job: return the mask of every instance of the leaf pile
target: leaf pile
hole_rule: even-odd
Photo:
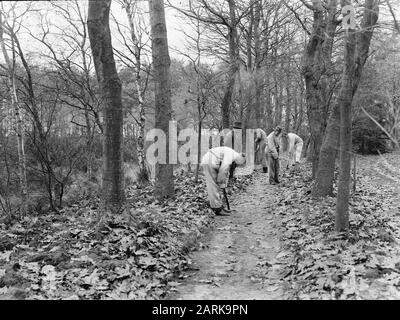
[[[160,203],[154,199],[152,185],[142,189],[134,186],[127,191],[128,204],[122,215],[99,214],[98,201],[90,199],[64,209],[59,214],[49,213],[44,215],[30,216],[11,226],[0,225],[0,299],[156,299],[164,296],[178,284],[173,279],[187,264],[186,255],[204,229],[212,223],[213,213],[208,208],[204,179],[195,184],[193,177],[185,173],[179,173],[176,177],[176,198]],[[236,192],[242,191],[251,180],[251,176],[239,176],[232,189]]]
[[[335,233],[334,228],[336,198],[328,198],[317,201],[311,197],[310,167],[305,164],[301,172],[296,172],[284,178],[278,202],[277,215],[281,240],[284,249],[278,256],[279,264],[285,266],[282,278],[289,285],[292,299],[400,299],[400,211],[399,186],[370,168],[376,168],[377,157],[368,157],[360,162],[357,180],[357,190],[350,203],[350,231],[348,235]],[[400,156],[396,154],[387,156],[394,163],[399,163]]]

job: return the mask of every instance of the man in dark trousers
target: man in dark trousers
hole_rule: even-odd
[[[277,126],[273,132],[268,135],[267,139],[267,143],[265,149],[265,153],[268,161],[269,183],[273,185],[280,183],[279,178],[279,171],[280,167],[279,162],[279,157],[280,141],[282,130],[281,126]]]

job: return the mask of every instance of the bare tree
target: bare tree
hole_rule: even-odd
[[[150,0],[149,5],[151,29],[152,49],[153,64],[155,88],[155,127],[163,131],[166,135],[166,150],[169,150],[169,122],[172,118],[170,72],[170,65],[171,63],[169,53],[167,31],[165,17],[165,10],[163,0]],[[169,163],[169,152],[167,152],[166,160],[166,164],[156,163],[156,173],[155,196],[159,199],[173,196],[175,192],[174,188],[173,169],[173,165]]]
[[[312,30],[303,57],[303,67],[302,72],[305,82],[306,91],[307,111],[310,130],[310,135],[311,155],[313,166],[312,174],[314,178],[318,168],[319,154],[326,124],[326,121],[330,105],[331,89],[330,77],[332,76],[332,53],[334,37],[338,22],[336,18],[337,4],[337,0],[328,0],[326,6],[319,0],[313,0],[312,4],[302,1],[308,9],[312,10],[313,18]]]
[[[357,32],[352,26],[345,34],[344,67],[341,82],[341,87],[338,99],[340,107],[340,160],[338,190],[335,225],[336,231],[346,231],[349,227],[349,212],[348,214],[351,173],[351,155],[352,149],[351,136],[352,118],[351,120],[352,110],[352,103],[354,95],[358,87],[365,63],[368,57],[370,44],[374,29],[378,20],[379,4],[379,0],[365,0],[362,21],[360,26],[361,30]],[[342,0],[342,8],[351,4],[349,0]]]
[[[190,19],[200,20],[205,27],[204,38],[207,43],[205,52],[211,56],[218,57],[227,64],[228,68],[226,73],[227,78],[220,106],[221,107],[222,127],[229,128],[233,111],[235,87],[237,83],[240,66],[240,45],[239,40],[240,36],[238,30],[239,24],[250,12],[251,5],[246,3],[238,8],[238,4],[236,0],[227,0],[212,2],[208,0],[190,0],[188,4],[188,8],[183,8],[173,7]]]
[[[139,168],[138,181],[145,182],[149,180],[149,174],[145,156],[145,138],[146,110],[145,97],[150,76],[151,64],[145,61],[147,55],[146,24],[143,18],[143,12],[140,12],[136,1],[130,0],[120,0],[126,14],[128,22],[128,27],[130,39],[126,40],[121,23],[114,17],[114,22],[116,23],[119,33],[122,37],[125,49],[128,49],[129,54],[119,50],[115,49],[117,55],[126,66],[133,71],[138,107],[138,116],[136,117],[130,112],[138,127],[136,137],[136,145]]]
[[[196,90],[194,92],[190,89],[187,91],[195,97],[186,100],[184,105],[188,105],[190,101],[195,105],[196,111],[198,133],[197,140],[197,163],[195,173],[195,181],[197,182],[199,177],[201,154],[202,132],[206,118],[210,115],[216,85],[216,81],[219,79],[218,74],[214,73],[211,66],[202,63],[202,57],[205,53],[202,44],[202,37],[204,29],[198,19],[189,20],[184,31],[185,37],[187,40],[187,52],[177,51],[190,61],[189,70],[186,76],[195,83]],[[202,9],[198,8],[198,12],[195,14],[199,15]],[[188,29],[192,29],[193,33],[187,32]]]
[[[117,73],[113,52],[111,34],[109,24],[110,6],[112,1],[108,0],[103,0],[99,1],[89,1],[88,18],[87,22],[90,42],[98,81],[102,95],[104,126],[103,155],[103,197],[104,207],[113,211],[119,211],[125,198],[124,192],[123,167],[123,117],[121,93],[121,83]]]
[[[96,131],[96,125],[100,132],[104,132],[100,118],[100,102],[91,76],[93,69],[92,58],[90,54],[89,41],[87,33],[87,18],[80,1],[76,0],[65,3],[52,2],[51,4],[54,11],[63,18],[67,26],[50,25],[46,15],[40,14],[42,33],[39,37],[29,30],[30,36],[45,46],[49,53],[42,52],[42,56],[48,59],[56,66],[59,77],[63,80],[61,84],[55,83],[54,91],[65,91],[60,96],[60,101],[66,105],[75,109],[82,115],[81,119],[76,120],[71,120],[71,124],[81,127],[85,129],[87,151],[86,164],[87,179],[91,180],[93,173],[93,142]],[[54,43],[54,36],[61,40],[59,44],[66,42],[69,44],[65,47],[57,50]]]
[[[16,122],[17,143],[18,155],[19,179],[22,198],[25,204],[27,193],[26,161],[24,144],[25,136],[22,116],[17,93],[16,80],[16,51],[14,37],[11,36],[11,49],[12,58],[9,57],[5,39],[4,37],[5,29],[8,29],[13,34],[19,29],[16,19],[13,19],[11,25],[2,19],[7,18],[4,9],[3,2],[0,14],[0,43],[8,74],[8,82],[11,100],[11,105],[14,111]],[[16,15],[14,11],[16,3],[11,7],[10,13],[14,16]]]

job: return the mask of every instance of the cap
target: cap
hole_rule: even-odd
[[[238,121],[235,121],[233,127],[233,128],[237,129],[241,129],[242,127],[242,122]]]

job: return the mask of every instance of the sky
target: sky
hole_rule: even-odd
[[[183,30],[190,33],[187,24],[180,14],[174,9],[166,6],[166,17],[168,37],[171,57],[177,59],[185,59],[185,57],[177,52],[187,52],[187,43]],[[37,40],[33,40],[26,30],[21,29],[19,36],[20,37],[23,48],[31,58],[36,60],[41,59],[41,54],[43,47]],[[57,16],[50,3],[46,1],[36,1],[33,7],[44,9],[40,12],[46,12],[45,17],[49,22],[62,28],[65,21]],[[23,25],[27,27],[33,34],[40,35],[42,32],[40,22],[39,14],[33,13],[24,17]],[[114,0],[112,2],[111,12],[120,23],[127,25],[127,19],[124,11],[118,1]],[[149,18],[148,9],[148,0],[136,0],[141,3],[142,15],[147,23],[147,30],[149,31],[150,27],[148,23]],[[112,30],[114,48],[122,48],[118,37],[118,33],[114,26]],[[187,0],[169,0],[173,5],[182,7],[189,1]],[[87,14],[87,0],[81,0],[80,4],[84,13]],[[17,6],[18,10],[22,10],[26,5],[27,1],[20,1]],[[54,38],[54,44],[61,48],[62,42],[60,39]],[[5,8],[10,6],[13,1],[8,2],[3,2]],[[390,14],[387,18],[392,25],[392,22]],[[0,62],[5,61],[0,53]],[[67,1],[56,1],[59,3],[67,3]],[[393,0],[393,4],[398,4],[397,2]],[[382,22],[383,15],[379,18]]]
[[[166,18],[167,30],[169,46],[173,49],[184,50],[185,48],[185,39],[184,34],[182,30],[186,28],[182,17],[178,14],[176,10],[170,7],[166,6],[165,10]],[[113,14],[124,23],[127,21],[125,12],[117,2],[118,1],[113,1],[111,9]],[[147,1],[139,0],[144,3],[141,6],[145,17],[149,17],[148,10],[148,5]],[[174,5],[178,5],[183,2],[180,0],[171,0],[170,2]],[[171,50],[170,54],[177,56],[175,50]]]
[[[19,37],[23,48],[27,55],[36,61],[40,58],[41,52],[45,49],[37,40],[33,40],[27,30],[38,36],[42,34],[40,15],[37,13],[30,13],[23,18],[23,26],[27,27],[25,31],[22,27],[19,33]],[[186,51],[184,32],[181,31],[186,27],[181,17],[178,17],[176,10],[166,7],[166,14],[167,31],[171,57],[178,59],[184,59],[184,57],[176,52]],[[67,25],[64,20],[59,18],[49,2],[35,2],[34,7],[38,9],[49,22],[59,27],[63,27]],[[125,11],[117,1],[112,0],[111,12],[120,24],[127,25],[127,19]],[[146,21],[148,33],[150,30],[150,26],[148,22],[149,18],[147,1],[138,0],[142,2],[142,15]],[[113,42],[116,48],[121,48],[118,32],[115,26],[111,23]],[[17,12],[20,12],[26,7],[27,1],[19,1],[17,7]],[[87,0],[81,0],[80,5],[85,15],[87,14]],[[53,42],[56,47],[62,47],[62,42],[53,37]],[[3,2],[5,10],[10,7],[11,2]],[[171,0],[172,3],[177,4],[182,0]],[[0,55],[0,61],[3,62],[4,60],[2,55]],[[58,1],[58,3],[66,3],[66,1]]]

